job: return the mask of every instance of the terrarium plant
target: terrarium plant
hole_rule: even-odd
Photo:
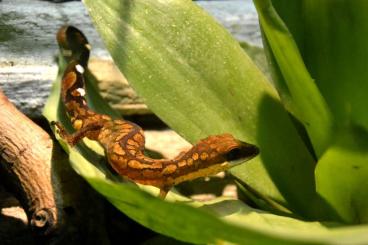
[[[229,170],[237,181],[239,189],[252,203],[252,208],[245,201],[220,198],[207,202],[195,202],[177,193],[170,193],[165,201],[148,193],[156,190],[112,180],[98,165],[99,146],[86,141],[87,147],[78,150],[64,145],[69,154],[73,168],[122,212],[150,229],[184,241],[195,243],[212,243],[221,240],[242,244],[366,244],[368,240],[368,226],[364,225],[368,220],[368,193],[365,182],[368,176],[368,116],[366,112],[368,81],[366,38],[368,34],[368,3],[363,0],[350,1],[346,0],[254,0],[262,29],[265,50],[273,77],[270,82],[229,33],[201,9],[189,0],[124,0],[85,0],[85,5],[116,64],[134,88],[145,100],[150,109],[172,128],[192,143],[207,136],[228,132],[237,138],[256,145],[260,148],[260,156]],[[65,121],[57,108],[59,92],[57,81],[44,113],[49,120]],[[96,93],[89,99],[100,112],[111,114]],[[60,75],[66,64],[60,63]]]

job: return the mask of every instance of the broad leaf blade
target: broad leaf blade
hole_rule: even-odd
[[[346,126],[352,121],[368,129],[368,115],[366,111],[368,100],[366,93],[368,90],[368,70],[366,67],[368,56],[367,42],[368,24],[368,18],[367,14],[368,6],[368,2],[364,0],[356,0],[352,1],[346,0],[302,0],[298,1],[288,0],[273,0],[274,5],[281,17],[289,28],[294,36],[305,63],[310,73],[315,80],[322,94],[326,100],[335,118],[335,123],[342,127]]]
[[[80,174],[98,191],[120,210],[141,224],[155,231],[180,240],[197,244],[205,244],[218,242],[223,240],[238,244],[266,245],[271,244],[289,245],[294,244],[366,244],[368,240],[368,226],[348,227],[344,228],[336,223],[307,222],[291,218],[274,215],[251,208],[239,201],[219,198],[210,202],[198,203],[179,197],[171,193],[169,198],[172,202],[164,201],[140,190],[134,185],[117,181],[113,182],[106,177],[105,173],[91,163],[75,149],[71,149],[70,158],[73,168]],[[144,188],[148,192],[158,194],[151,188]]]
[[[313,173],[315,164],[312,157],[297,133],[287,114],[281,105],[275,90],[232,37],[208,15],[190,1],[175,0],[171,1],[142,0],[130,1],[118,1],[86,0],[85,3],[97,27],[117,65],[134,88],[145,100],[148,106],[161,118],[180,134],[190,141],[194,142],[209,135],[228,132],[240,139],[258,145],[262,151],[259,157],[232,170],[232,173],[259,192],[292,210],[306,217],[318,217],[319,210],[323,210],[315,190]],[[309,203],[304,202],[306,198],[313,201]]]
[[[305,127],[308,133],[317,156],[321,155],[328,145],[332,134],[333,124],[332,116],[326,103],[309,73],[299,52],[298,48],[289,31],[275,10],[272,5],[271,0],[254,0],[259,16],[260,22],[269,46],[276,62],[277,68],[282,76],[275,80],[286,107]]]
[[[341,219],[348,223],[368,223],[368,193],[367,189],[368,169],[368,133],[362,128],[352,126],[337,133],[336,142],[327,150],[318,163],[316,170],[316,179],[317,189],[321,196],[327,200],[336,210]]]
[[[333,206],[344,221],[352,223],[367,222],[367,191],[364,187],[367,177],[367,171],[365,167],[368,161],[366,144],[367,140],[366,132],[368,128],[368,119],[366,111],[368,100],[366,94],[368,87],[368,71],[366,67],[368,52],[366,47],[368,30],[367,19],[368,2],[363,0],[350,1],[346,0],[341,1],[335,0],[302,0],[298,1],[288,0],[272,0],[274,6],[293,34],[300,50],[304,61],[334,115],[337,127],[336,138],[334,143],[321,158],[316,168],[316,177],[318,192]],[[358,129],[356,125],[362,126],[366,130]]]
[[[368,7],[368,2],[363,0],[347,1],[317,1],[304,1],[303,12],[306,17],[304,21],[306,33],[304,35],[306,45],[303,54],[311,72],[316,79],[321,90],[337,118],[340,124],[345,124],[352,120],[368,129],[368,114],[366,113],[368,104],[367,92],[368,90],[368,70],[366,65],[368,58],[367,40],[368,36],[368,19],[367,15]],[[318,36],[310,34],[319,32]]]
[[[197,209],[205,204],[203,203],[196,203],[187,198],[170,192],[166,200],[176,203],[170,203],[157,198],[143,191],[149,192],[156,196],[158,195],[158,189],[152,187],[140,186],[141,190],[131,183],[123,183],[120,178],[113,174],[106,168],[107,164],[100,146],[94,142],[87,140],[73,148],[66,144],[61,138],[56,135],[63,147],[69,155],[71,165],[76,172],[82,176],[98,191],[123,212],[142,224],[156,231],[178,239],[194,243],[212,243],[220,239],[227,240],[239,243],[244,240],[244,232],[248,234],[246,240],[255,244],[265,244],[272,242],[283,244],[284,242],[278,241],[271,236],[247,229],[242,229],[237,226],[225,223],[213,214],[209,214],[209,212]],[[43,113],[49,122],[54,121],[61,121],[65,127],[71,130],[71,126],[69,120],[66,115],[65,110],[60,100],[60,89],[61,77],[64,71],[66,64],[62,54],[59,57],[59,70],[57,78],[53,85],[52,92],[45,106]],[[85,80],[89,106],[100,113],[105,113],[115,117],[116,113],[112,111],[102,99],[96,90],[93,79],[87,69]],[[216,203],[219,210],[218,215],[222,215],[221,210],[226,210],[222,205],[222,198],[212,201]],[[208,225],[210,230],[204,233],[200,228]],[[222,229],[227,230],[218,235],[217,232]],[[227,209],[232,206],[224,203]],[[176,215],[168,216],[171,212]],[[183,227],[189,227],[184,230]]]
[[[100,147],[96,144],[91,144],[86,139],[84,143],[89,143],[89,148],[82,144],[72,148],[59,139],[65,149],[69,154],[70,161],[74,170],[83,177],[98,191],[123,212],[137,221],[153,230],[184,241],[203,244],[208,243],[213,243],[219,240],[227,240],[231,242],[238,243],[248,242],[252,244],[299,244],[298,239],[289,240],[287,237],[281,238],[277,233],[267,232],[262,232],[262,223],[257,231],[244,223],[245,227],[241,227],[238,222],[232,223],[219,218],[234,214],[233,218],[237,217],[237,212],[242,210],[253,213],[259,211],[251,209],[239,201],[217,199],[208,204],[192,202],[188,199],[170,192],[166,202],[140,190],[131,183],[122,183],[120,179],[112,175],[105,167],[107,163],[101,155],[97,153]],[[60,121],[64,123],[64,126],[68,126],[68,120],[63,107],[60,101],[60,76],[66,66],[60,56],[60,68],[58,77],[55,82],[51,93],[43,112],[49,121]],[[95,100],[90,104],[97,106],[93,109],[102,112],[103,108],[107,114],[106,105],[102,105],[99,96],[90,96],[88,101]],[[87,90],[92,94],[96,93],[92,85],[90,79],[86,79]],[[157,188],[141,187],[142,189],[155,195],[158,195]],[[249,224],[253,223],[250,218]],[[205,232],[202,227],[206,227]],[[280,217],[281,221],[285,218]],[[169,200],[174,203],[167,202]]]
[[[91,149],[81,146],[77,148],[70,148],[64,145],[70,155],[70,160],[74,169],[81,175],[97,190],[122,211],[142,224],[154,230],[181,240],[194,243],[213,243],[224,240],[240,244],[248,243],[253,244],[330,244],[338,243],[342,244],[347,243],[364,244],[368,238],[366,236],[367,227],[327,230],[324,224],[313,222],[304,222],[290,218],[277,216],[252,209],[240,202],[235,200],[217,199],[210,203],[201,203],[189,202],[186,198],[170,193],[168,200],[176,203],[167,202],[152,196],[140,190],[132,184],[120,182],[119,178],[114,178],[104,166],[103,156],[96,153],[99,147],[91,144]],[[53,87],[52,93],[44,110],[44,114],[49,121],[58,120],[67,123],[67,119],[60,102],[59,94],[60,75]],[[96,102],[99,98],[97,94],[89,98],[90,102],[94,99],[95,110],[108,113],[106,106]],[[61,64],[59,74],[63,73],[63,64]],[[90,79],[86,79],[87,86],[91,86]],[[142,189],[152,192],[148,187]],[[92,94],[97,91],[91,92],[87,89]]]

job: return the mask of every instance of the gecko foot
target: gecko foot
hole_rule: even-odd
[[[164,200],[166,197],[171,188],[172,187],[162,187],[161,189],[160,187],[160,191],[158,196],[159,198]]]
[[[77,142],[76,137],[74,137],[74,135],[67,133],[66,129],[63,126],[60,122],[52,121],[51,124],[53,127],[54,125],[56,129],[56,133],[64,140],[67,141],[68,144],[72,146],[74,146]]]

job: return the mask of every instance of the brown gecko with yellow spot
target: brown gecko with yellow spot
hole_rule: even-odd
[[[108,162],[117,173],[137,183],[154,186],[160,188],[160,196],[164,198],[171,187],[185,181],[207,176],[223,171],[231,167],[237,162],[243,162],[252,158],[260,152],[256,146],[237,140],[230,134],[210,136],[200,141],[189,150],[172,159],[153,159],[144,155],[145,138],[142,129],[134,123],[121,119],[113,120],[110,116],[96,113],[88,107],[85,98],[84,70],[86,69],[90,51],[90,47],[86,38],[77,28],[66,26],[60,29],[57,36],[61,51],[69,63],[62,78],[61,97],[76,133],[68,134],[59,122],[52,122],[57,126],[57,130],[61,137],[73,146],[84,137],[98,141],[104,148]]]

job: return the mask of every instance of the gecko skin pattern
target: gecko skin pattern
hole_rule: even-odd
[[[97,141],[103,146],[108,162],[117,173],[137,183],[154,186],[160,188],[160,196],[164,198],[171,187],[185,181],[203,177],[223,171],[234,165],[229,162],[243,162],[252,158],[260,152],[256,146],[237,140],[230,134],[210,136],[200,141],[189,150],[181,153],[173,159],[153,159],[144,155],[145,138],[142,129],[134,123],[121,119],[113,120],[110,116],[96,113],[88,107],[85,98],[84,70],[86,69],[90,51],[90,47],[86,38],[78,29],[67,25],[59,30],[57,37],[61,51],[69,63],[63,75],[61,89],[61,97],[76,133],[68,134],[59,122],[53,122],[60,136],[72,146],[84,137]]]

